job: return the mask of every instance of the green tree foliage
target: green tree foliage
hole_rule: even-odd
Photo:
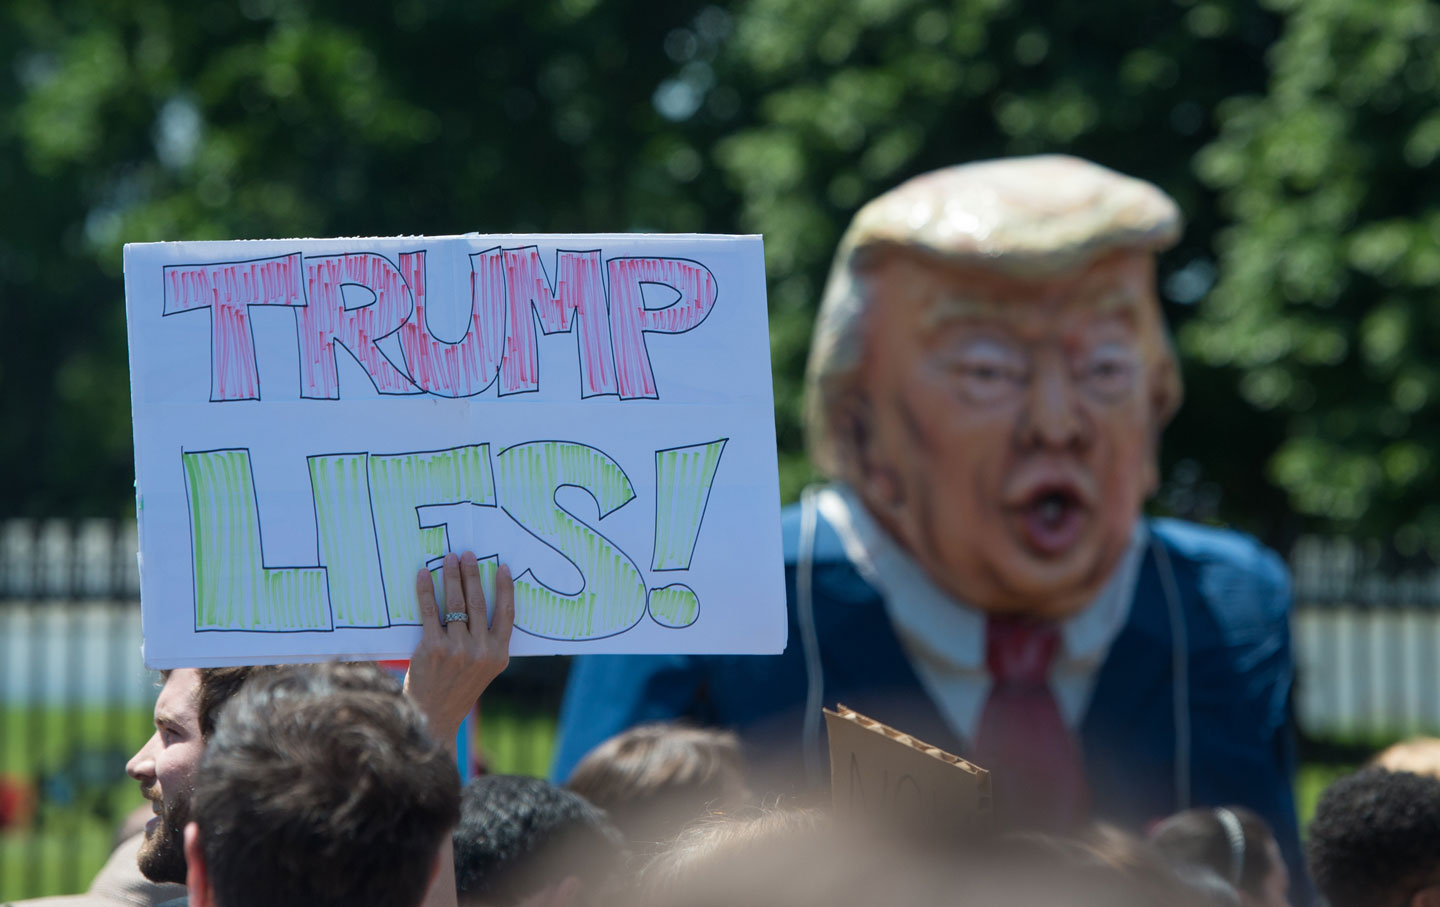
[[[919,171],[981,157],[1054,151],[1075,153],[1156,182],[1178,199],[1189,220],[1183,243],[1161,260],[1162,292],[1186,362],[1187,404],[1166,435],[1164,508],[1240,522],[1278,541],[1305,525],[1392,532],[1413,549],[1440,535],[1440,513],[1421,493],[1436,484],[1431,398],[1440,374],[1426,359],[1440,319],[1426,293],[1440,276],[1432,160],[1440,153],[1436,12],[1422,0],[1118,0],[1094,5],[1041,0],[756,0],[601,3],[596,0],[399,0],[381,5],[314,0],[248,0],[219,4],[14,0],[0,7],[0,268],[0,387],[8,429],[0,434],[0,498],[7,513],[119,513],[127,509],[131,466],[120,260],[122,242],[166,239],[459,232],[660,230],[764,233],[766,242],[777,416],[786,497],[813,475],[802,451],[799,398],[810,327],[836,239],[860,203]]]
[[[1440,553],[1440,502],[1436,498],[1440,379],[1440,180],[1435,167],[1440,145],[1440,10],[1424,0],[1273,2],[1286,27],[1270,53],[1271,75],[1263,95],[1232,99],[1220,107],[1223,133],[1198,159],[1200,173],[1221,195],[1226,215],[1233,221],[1216,239],[1221,277],[1207,305],[1182,333],[1183,349],[1193,360],[1233,373],[1246,403],[1284,428],[1284,439],[1268,462],[1268,473],[1298,512],[1324,525],[1393,539],[1402,553]]]
[[[734,35],[717,62],[720,83],[743,97],[750,120],[720,139],[713,156],[741,197],[741,226],[766,235],[782,475],[793,490],[809,473],[801,451],[800,389],[810,326],[836,241],[859,204],[912,175],[947,164],[1002,155],[1054,152],[1074,153],[1154,181],[1177,198],[1190,223],[1182,243],[1162,260],[1161,277],[1172,323],[1187,319],[1213,279],[1212,238],[1220,223],[1213,194],[1196,176],[1191,161],[1216,135],[1212,113],[1227,97],[1264,91],[1265,54],[1279,27],[1277,18],[1247,2],[1164,2],[1121,0],[1100,4],[987,0],[940,4],[904,0],[749,0],[736,7]],[[1203,367],[1186,369],[1189,404],[1167,434],[1167,460],[1204,463],[1203,472],[1186,462],[1166,499],[1176,509],[1213,517],[1216,482],[1226,489],[1226,514],[1273,532],[1261,519],[1280,501],[1255,468],[1279,433],[1243,410],[1232,389]]]
[[[125,513],[133,475],[121,268],[122,243],[154,240],[515,231],[720,230],[728,226],[726,193],[695,181],[704,159],[657,111],[651,96],[676,66],[665,50],[666,35],[701,12],[698,2],[607,4],[595,0],[356,3],[290,0],[196,3],[13,0],[0,8],[0,232],[0,372],[6,427],[0,434],[0,513]]]

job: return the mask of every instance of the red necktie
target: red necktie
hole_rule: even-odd
[[[991,772],[997,814],[1005,827],[1062,832],[1074,830],[1088,820],[1089,796],[1079,744],[1064,723],[1047,677],[1060,643],[1059,630],[1054,624],[991,616],[987,622],[987,664],[993,683],[982,713],[974,747],[975,762]]]

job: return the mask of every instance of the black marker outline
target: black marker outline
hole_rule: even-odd
[[[640,344],[645,369],[655,390],[653,395],[626,396],[622,390],[617,358],[616,380],[617,392],[622,400],[660,399],[659,383],[656,379],[645,335],[649,333],[679,336],[697,329],[710,317],[721,298],[721,289],[718,279],[708,265],[695,259],[666,256],[638,256],[630,255],[606,259],[605,268],[608,291],[607,298],[610,302],[610,329],[612,353],[615,347],[615,308],[613,303],[614,289],[611,279],[611,267],[615,262],[630,261],[682,262],[697,266],[708,275],[715,288],[714,298],[699,320],[682,331],[663,331],[645,327],[645,318],[641,317]],[[651,310],[643,306],[643,288],[641,292],[642,313],[649,315],[670,310],[685,299],[685,294],[672,285],[662,281],[642,280],[637,282],[642,288],[645,284],[667,286],[681,293],[679,298],[667,306]]]
[[[373,337],[370,342],[385,362],[403,378],[412,390],[388,391],[381,390],[365,364],[359,360],[358,354],[334,332],[323,345],[329,347],[335,378],[335,397],[307,395],[304,377],[305,343],[299,312],[295,312],[297,347],[296,368],[299,400],[334,401],[345,399],[341,394],[338,363],[335,359],[334,350],[337,345],[354,360],[379,395],[383,397],[404,397],[424,394],[407,370],[399,367],[379,344],[389,337],[395,335],[414,314],[414,294],[397,263],[384,253],[372,251],[357,251],[304,257],[305,279],[308,284],[311,263],[334,259],[371,256],[381,259],[392,267],[405,290],[409,304],[409,310],[396,327],[387,333]],[[375,291],[365,285],[354,281],[344,281],[336,285],[341,297],[341,312],[359,311],[369,306],[348,309],[344,307],[343,287],[349,285],[358,286]],[[369,305],[378,305],[378,292],[375,300]],[[307,310],[311,306],[307,296]]]
[[[490,441],[429,450],[405,451],[394,453],[368,453],[366,465],[367,485],[373,489],[373,474],[370,463],[376,457],[392,458],[421,455],[434,455],[450,453],[469,447],[483,448],[490,482],[490,494],[495,503],[487,504],[470,500],[417,504],[410,507],[414,514],[417,530],[440,529],[444,537],[444,554],[428,556],[423,565],[428,569],[436,569],[429,565],[438,558],[442,561],[446,553],[450,553],[452,549],[450,541],[448,521],[428,526],[420,522],[420,510],[427,507],[450,506],[461,504],[484,507],[499,507],[495,481],[495,472]],[[384,558],[380,555],[378,546],[379,526],[374,511],[372,490],[371,495],[371,513],[372,527],[377,547],[377,563],[381,577],[382,597],[385,601],[388,626],[419,626],[424,624],[416,604],[417,621],[396,621],[392,610],[386,589]]]
[[[502,286],[500,321],[499,352],[494,373],[480,389],[464,394],[445,394],[426,388],[421,385],[406,355],[404,338],[399,338],[400,357],[405,366],[404,371],[414,385],[419,388],[421,393],[445,399],[465,399],[483,394],[498,383],[505,356],[505,341],[508,330],[508,295]],[[429,328],[427,310],[422,317],[415,317],[419,307],[417,294],[406,278],[404,268],[400,269],[401,277],[406,283],[411,296],[412,308],[411,314],[402,325],[401,329],[413,318],[422,333],[436,343],[448,347],[458,347],[465,343],[475,327],[474,322],[477,299],[474,291],[475,273],[475,258],[495,252],[504,252],[499,245],[468,255],[472,288],[469,301],[466,333],[457,341],[444,341]],[[428,248],[399,254],[401,258],[408,255],[418,255],[421,259],[420,267],[426,275],[427,288],[429,263]]]
[[[576,343],[577,376],[582,400],[605,396],[618,396],[618,373],[616,369],[610,307],[610,296],[603,249],[555,249],[555,271],[558,280],[561,255],[587,256],[595,255],[599,271],[600,298],[606,330],[608,360],[612,374],[616,379],[616,390],[587,393],[586,370],[583,353],[583,332],[578,329],[574,315],[578,305],[571,306],[567,309],[555,296],[556,281],[552,280],[538,244],[501,249],[502,253],[517,253],[534,249],[536,261],[541,270],[541,277],[552,300],[559,304],[562,316],[570,324],[552,331],[545,327],[534,298],[527,300],[528,323],[536,356],[536,379],[534,387],[508,391],[504,390],[503,382],[496,382],[498,399],[530,393],[538,393],[541,388],[540,351],[539,337],[573,333]],[[509,311],[511,307],[510,288],[508,278],[506,284],[506,340],[510,335]],[[502,339],[502,357],[500,374],[504,373],[504,363],[509,358]]]
[[[691,570],[694,554],[708,508],[708,504],[718,476],[721,463],[730,438],[727,436],[710,441],[661,449],[654,452],[655,464],[655,508],[654,531],[652,535],[652,547],[651,570],[659,573]],[[711,445],[718,442],[722,445],[718,456],[714,475],[706,492],[694,536],[691,540],[689,552],[683,567],[667,567],[663,568],[655,566],[658,554],[660,496],[659,479],[659,456],[664,453]]]
[[[311,505],[315,520],[316,563],[328,571],[329,567],[321,554],[321,532],[318,517],[318,505],[315,482],[311,462],[316,459],[355,456],[363,458],[365,466],[365,486],[368,508],[371,514],[371,538],[375,547],[377,575],[381,570],[384,560],[380,557],[378,539],[373,514],[373,496],[368,464],[370,453],[365,451],[341,451],[306,456],[306,468],[311,484]],[[358,624],[338,622],[334,615],[333,596],[331,600],[333,632],[340,629],[382,629],[390,627],[388,603],[385,593],[382,574],[380,585],[380,600],[384,607],[383,624]],[[327,572],[327,595],[330,589]]]
[[[614,637],[629,631],[642,622],[648,612],[648,586],[644,572],[623,547],[584,519],[562,506],[556,499],[560,488],[573,487],[584,492],[597,505],[598,523],[637,499],[634,484],[620,462],[600,448],[580,442],[555,439],[538,439],[510,445],[496,453],[497,458],[510,450],[534,444],[562,444],[585,448],[600,454],[616,466],[630,488],[630,497],[606,511],[591,489],[572,483],[562,482],[553,489],[550,496],[552,505],[609,544],[635,568],[646,591],[642,608],[636,620],[622,629],[607,634],[577,638],[545,635],[522,627],[517,621],[515,629],[537,638],[566,642],[585,642]],[[514,578],[516,581],[528,575],[534,584],[562,598],[571,599],[582,595],[588,587],[589,578],[576,562],[521,521],[502,503],[500,508],[516,525],[571,564],[582,579],[581,590],[573,594],[561,592],[539,580],[530,567]]]
[[[185,488],[187,507],[187,524],[191,545],[192,601],[193,633],[252,633],[285,634],[304,632],[335,632],[334,619],[327,568],[321,565],[266,565],[265,560],[265,551],[261,513],[258,503],[258,492],[254,478],[253,462],[250,446],[187,451],[181,447],[182,482]],[[294,630],[213,627],[203,628],[199,626],[198,601],[198,580],[195,557],[194,516],[189,483],[184,474],[184,458],[188,455],[240,452],[244,451],[246,459],[246,468],[249,476],[256,517],[256,529],[262,570],[277,569],[318,570],[323,576],[326,610],[330,625],[329,629],[305,628]]]
[[[211,384],[209,402],[218,403],[249,401],[258,401],[262,399],[261,379],[250,308],[255,305],[275,306],[293,309],[308,308],[309,304],[304,277],[304,252],[297,251],[280,255],[224,262],[209,262],[162,265],[162,318],[204,309],[209,310],[211,323],[210,332],[210,342]],[[171,299],[168,276],[174,270],[214,269],[274,261],[292,257],[298,260],[297,278],[300,304],[259,302],[247,303],[243,306],[245,326],[249,339],[251,361],[255,368],[255,395],[240,397],[217,397],[215,355],[216,351],[213,303],[197,306],[170,310]]]
[[[646,601],[646,613],[654,623],[666,629],[675,630],[681,630],[689,628],[699,621],[702,610],[701,601],[697,592],[690,585],[683,583],[673,583],[662,586],[658,586],[647,590]],[[651,607],[651,598],[655,592],[675,588],[677,587],[684,588],[694,597],[696,610],[695,617],[688,623],[683,625],[667,623],[656,617]]]

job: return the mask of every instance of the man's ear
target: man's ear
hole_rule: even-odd
[[[1150,370],[1149,378],[1150,406],[1150,447],[1145,465],[1144,488],[1144,498],[1148,499],[1158,492],[1160,484],[1160,451],[1163,432],[1177,411],[1183,398],[1183,387],[1180,380],[1178,363],[1173,354],[1167,350],[1166,354]]]
[[[835,403],[834,419],[844,443],[845,475],[861,498],[871,507],[884,512],[901,504],[902,488],[893,468],[886,460],[878,445],[874,410],[867,395],[857,389],[845,392]]]
[[[1171,346],[1166,343],[1158,359],[1151,368],[1149,384],[1151,410],[1156,432],[1162,432],[1176,414],[1184,398],[1183,383],[1181,379],[1179,362]]]
[[[208,870],[205,864],[200,831],[197,822],[191,821],[184,828],[184,850],[187,863],[187,878],[186,883],[191,907],[214,907],[213,893],[210,889],[208,879]]]

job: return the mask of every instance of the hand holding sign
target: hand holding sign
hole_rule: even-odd
[[[514,585],[507,566],[500,564],[495,577],[495,606],[493,618],[487,618],[486,598],[476,557],[469,551],[457,558],[452,552],[444,558],[443,577],[446,614],[466,615],[465,619],[450,619],[442,624],[431,573],[422,569],[416,576],[417,601],[422,623],[422,636],[410,662],[403,686],[427,717],[433,737],[453,744],[460,724],[473,708],[482,693],[509,663],[509,647],[514,621]]]

